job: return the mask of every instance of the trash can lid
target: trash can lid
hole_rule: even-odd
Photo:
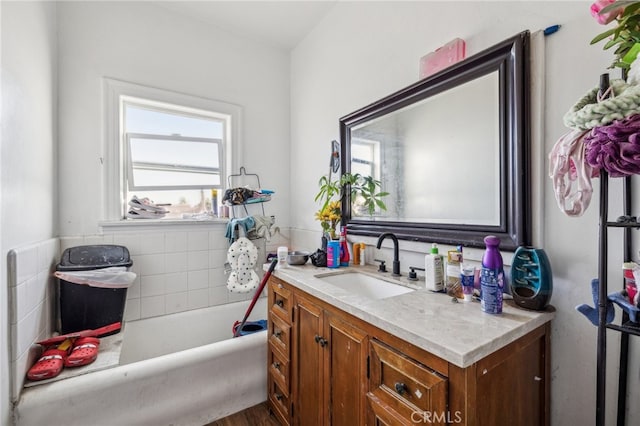
[[[115,266],[123,266],[128,267],[132,265],[128,249],[126,247],[118,245],[87,245],[68,248],[62,254],[60,263],[56,266],[58,271],[75,271],[97,269]]]

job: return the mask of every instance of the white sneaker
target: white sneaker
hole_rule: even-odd
[[[166,215],[166,211],[164,212],[153,212],[151,211],[132,208],[127,212],[127,218],[136,219],[161,219]]]
[[[156,206],[152,201],[147,198],[140,199],[134,195],[128,205],[138,210],[143,210],[156,213],[161,213],[166,214],[167,210],[161,206]]]

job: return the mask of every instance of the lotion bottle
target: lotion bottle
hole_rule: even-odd
[[[444,267],[443,256],[438,253],[438,248],[436,243],[432,244],[431,252],[425,256],[425,280],[426,288],[429,290],[439,292],[444,290]]]

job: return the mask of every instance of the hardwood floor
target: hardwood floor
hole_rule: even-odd
[[[280,426],[280,424],[274,416],[270,415],[266,401],[264,403],[251,407],[240,412],[208,424],[207,426]]]

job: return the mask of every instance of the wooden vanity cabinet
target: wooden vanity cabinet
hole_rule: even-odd
[[[365,332],[355,327],[335,313],[326,310],[306,297],[296,294],[294,305],[295,340],[293,346],[292,363],[298,366],[294,375],[294,408],[293,423],[299,425],[343,425],[348,426],[364,424],[364,397],[366,389],[366,368],[367,336]]]
[[[270,409],[283,425],[376,425],[457,424],[469,426],[488,426],[505,425],[536,426],[549,424],[549,322],[466,368],[461,368],[346,313],[272,276],[269,281],[269,330],[268,399]]]

